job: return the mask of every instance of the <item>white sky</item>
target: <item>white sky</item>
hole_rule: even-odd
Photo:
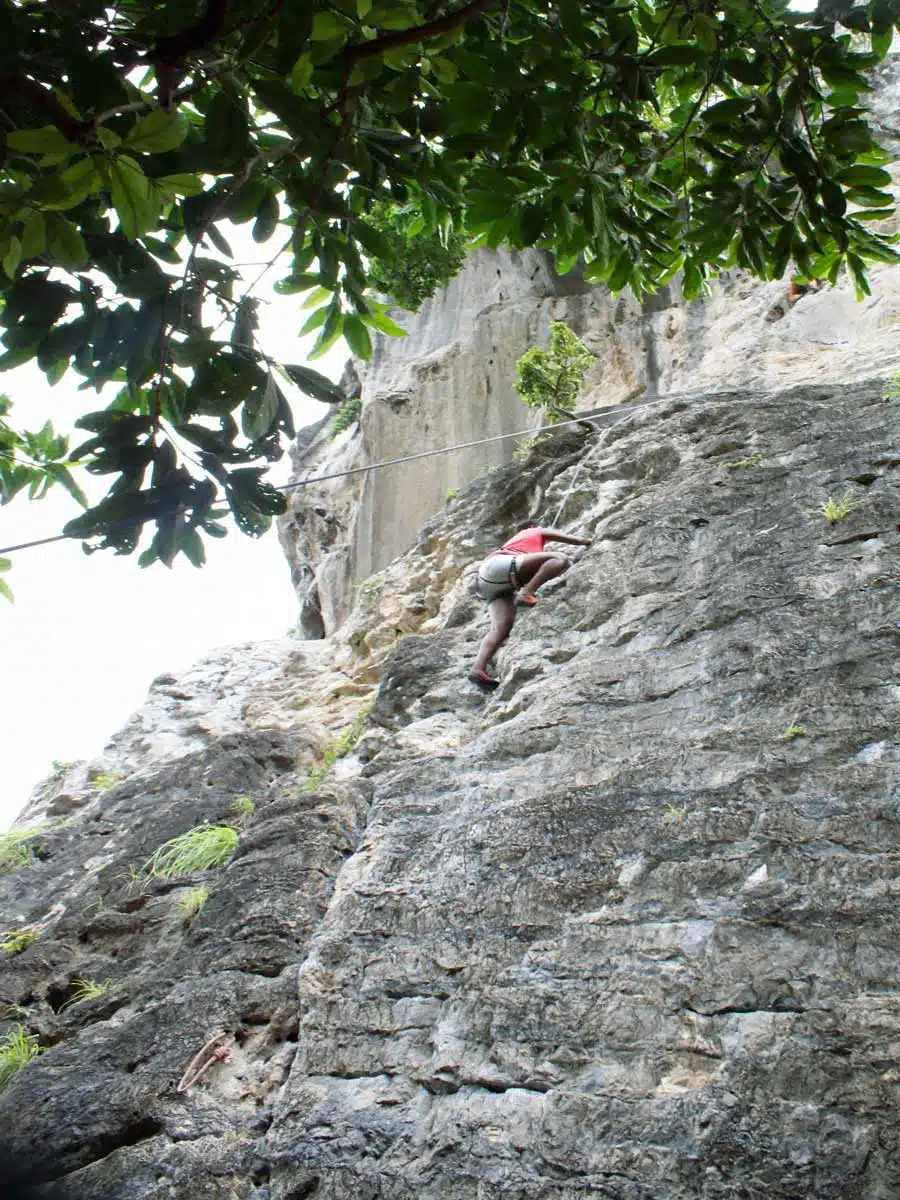
[[[179,554],[171,571],[158,563],[143,571],[137,567],[137,555],[84,554],[79,542],[61,542],[12,554],[13,568],[5,577],[16,596],[13,605],[0,597],[0,830],[6,827],[24,805],[33,786],[52,769],[53,760],[69,761],[94,757],[144,699],[151,680],[160,673],[184,669],[208,651],[224,645],[270,639],[293,631],[298,607],[274,527],[259,541],[242,535],[228,519],[229,537],[218,540],[204,538],[208,564],[198,571]],[[72,370],[52,389],[35,365],[0,374],[0,389],[13,401],[13,426],[37,428],[48,418],[63,433],[82,412],[105,407],[116,393],[76,392],[82,378]],[[303,362],[312,341],[295,336],[309,313],[300,311],[305,296],[277,297],[270,286],[287,272],[286,267],[272,270],[254,294],[260,297],[258,343],[267,353],[283,362]],[[40,503],[18,498],[0,509],[0,546],[55,534],[81,509],[58,485]],[[225,230],[239,263],[266,261],[278,246],[274,238],[263,247],[251,242],[248,225]],[[329,409],[296,393],[291,396],[297,428],[320,419]],[[341,342],[324,359],[310,364],[335,379],[348,352]],[[92,498],[100,499],[103,481],[79,471],[78,480]],[[287,455],[267,476],[274,483],[287,481]],[[89,435],[78,430],[70,444],[75,446]],[[251,280],[259,268],[243,272]]]

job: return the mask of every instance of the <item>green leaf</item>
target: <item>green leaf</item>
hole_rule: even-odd
[[[849,189],[846,194],[847,201],[868,208],[884,208],[893,204],[893,194],[866,187]]]
[[[54,262],[68,270],[74,270],[85,265],[89,257],[87,247],[79,229],[65,218],[55,213],[47,215],[47,250]]]
[[[890,0],[871,0],[868,6],[868,14],[870,18],[873,30],[877,33],[886,33],[891,30],[899,15],[896,10],[896,5]]]
[[[308,356],[312,360],[322,357],[331,347],[341,335],[344,317],[338,301],[336,297],[326,311],[326,317],[322,331]]]
[[[100,190],[101,180],[94,161],[90,158],[83,158],[63,172],[59,178],[65,189],[65,195],[57,200],[49,200],[44,203],[45,208],[61,211],[76,207],[89,195]]]
[[[305,91],[311,80],[314,70],[314,65],[308,54],[304,54],[298,58],[291,72],[291,84],[294,91],[300,93]]]
[[[815,63],[823,77],[830,87],[851,89],[857,93],[871,90],[871,85],[865,77],[846,66],[819,60]]]
[[[178,173],[157,178],[153,181],[158,189],[166,196],[173,196],[177,195],[192,196],[201,194],[204,189],[203,181],[199,176],[185,173]]]
[[[872,33],[871,38],[872,48],[879,60],[884,59],[890,51],[893,39],[893,30],[889,29],[883,33]]]
[[[254,441],[266,436],[272,429],[278,416],[280,396],[279,390],[272,374],[269,371],[263,383],[254,389],[245,401],[241,411],[241,423],[243,432],[249,440]]]
[[[0,595],[6,598],[9,602],[14,602],[14,595],[6,582],[0,577]]]
[[[822,179],[820,186],[820,193],[827,212],[832,216],[837,217],[843,216],[846,210],[846,199],[840,186],[829,179]]]
[[[132,241],[155,226],[159,212],[158,201],[151,192],[149,182],[139,164],[133,159],[125,155],[118,155],[108,163],[111,198],[119,219],[121,231],[128,240]]]
[[[49,476],[56,482],[63,486],[82,508],[88,508],[88,500],[84,493],[71,474],[67,467],[58,463],[48,463],[45,468]]]
[[[661,47],[650,54],[646,60],[649,65],[659,68],[678,66],[696,66],[705,64],[710,60],[707,52],[698,46],[685,44],[674,44]]]
[[[335,38],[345,36],[347,31],[345,24],[336,14],[328,11],[320,11],[315,14],[313,18],[310,40],[317,42],[325,41]]]
[[[394,260],[396,256],[392,245],[381,232],[365,221],[358,219],[352,224],[352,234],[368,253],[379,259],[389,261]]]
[[[857,300],[861,300],[866,296],[871,295],[871,289],[866,275],[865,264],[858,255],[849,253],[846,260],[849,273],[853,281]]]
[[[302,308],[306,310],[321,304],[324,301],[331,301],[332,297],[332,291],[324,287],[319,286],[304,302]]]
[[[279,295],[288,295],[298,293],[319,285],[320,276],[316,273],[309,272],[292,274],[275,283],[273,290]]]
[[[343,320],[343,335],[353,354],[365,361],[370,359],[372,351],[371,339],[367,329],[360,317],[354,314],[346,314]]]
[[[65,137],[55,125],[49,125],[37,129],[13,131],[6,134],[7,144],[13,149],[30,153],[77,153],[79,148]]]
[[[371,310],[367,313],[360,314],[361,318],[364,323],[377,331],[389,336],[406,337],[408,332],[397,324],[383,312],[376,310]]]
[[[222,234],[215,223],[211,223],[205,230],[205,234],[220,253],[230,258],[234,257],[233,251],[229,243]],[[204,260],[208,262],[211,260]]]
[[[854,165],[839,172],[836,178],[841,183],[853,187],[887,187],[891,185],[892,179],[890,173],[878,167],[861,165]]]
[[[456,65],[449,59],[441,56],[430,59],[431,68],[435,76],[441,83],[448,84],[454,83],[458,77],[458,71]]]
[[[163,261],[172,265],[182,265],[182,257],[174,245],[153,237],[145,237],[142,242],[152,254]]]
[[[252,231],[252,236],[255,242],[262,243],[268,240],[272,235],[277,227],[280,213],[280,207],[277,193],[270,188],[265,193],[259,206]]]
[[[307,320],[299,332],[298,336],[302,337],[312,332],[316,329],[324,325],[331,305],[325,305],[316,310]],[[332,294],[327,293],[328,297]]]
[[[11,236],[6,252],[3,258],[3,264],[4,270],[9,278],[14,278],[22,258],[22,245],[18,237]]]
[[[65,374],[68,368],[69,362],[68,358],[64,357],[51,364],[45,369],[45,373],[48,383],[51,387],[55,386]]]
[[[827,122],[822,126],[828,146],[835,152],[852,152],[857,153],[869,151],[874,145],[872,135],[868,126],[864,121],[855,120],[833,125]]]
[[[22,258],[27,260],[43,253],[47,244],[47,234],[45,218],[41,212],[33,211],[24,223],[22,234]]]
[[[196,529],[186,527],[181,534],[179,549],[197,569],[203,567],[206,561],[205,550],[202,539]]]
[[[711,125],[717,125],[730,124],[744,115],[751,105],[750,101],[736,98],[732,98],[717,102],[702,112],[702,117],[705,123]]]
[[[216,155],[223,160],[230,162],[241,157],[248,140],[249,125],[246,102],[228,91],[222,90],[216,93],[207,111],[204,129],[204,135],[207,143]]]
[[[685,300],[691,300],[696,299],[701,295],[703,286],[703,276],[697,265],[692,260],[685,263],[683,271],[682,290]]]
[[[753,62],[737,57],[731,57],[725,60],[725,70],[741,83],[757,86],[764,85],[768,77],[759,59]]]
[[[189,124],[186,118],[176,110],[168,111],[161,108],[157,108],[138,120],[124,141],[124,146],[133,151],[142,152],[159,153],[175,149],[183,143],[189,130]]]
[[[324,403],[341,405],[346,402],[347,396],[339,386],[322,374],[308,367],[297,364],[285,364],[279,367],[292,382],[308,395]]]

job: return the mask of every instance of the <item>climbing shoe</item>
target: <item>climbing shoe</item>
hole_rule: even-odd
[[[535,594],[522,590],[516,600],[516,607],[533,608],[538,604],[538,598]]]
[[[491,691],[498,687],[500,681],[484,671],[475,669],[471,671],[467,676],[468,680],[483,690],[487,691]]]

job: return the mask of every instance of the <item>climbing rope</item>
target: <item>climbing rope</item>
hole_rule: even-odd
[[[599,438],[593,447],[579,460],[571,481],[560,503],[559,507],[553,520],[550,524],[553,529],[557,527],[560,517],[577,481],[579,475],[583,466],[598,447],[602,444]]]
[[[446,454],[503,440],[529,436],[575,424],[584,426],[590,424],[590,418],[578,417],[570,420],[457,444],[335,472],[310,477],[294,483],[276,486],[275,491],[290,492],[310,484],[356,475],[424,458]],[[73,535],[60,534],[53,536],[0,548],[0,556],[57,541],[73,539]],[[105,532],[139,523],[134,520],[127,520],[108,527]],[[75,540],[81,540],[82,535]]]
[[[235,1045],[235,1039],[221,1030],[208,1040],[201,1049],[192,1059],[176,1087],[176,1093],[184,1094],[217,1062],[227,1062],[231,1051]]]
[[[608,428],[614,428],[629,416],[637,408],[687,398],[696,399],[696,393],[670,393],[665,395],[615,405],[568,420],[457,444],[340,471],[310,477],[294,483],[276,486],[274,490],[288,492],[312,484],[355,475],[417,460],[510,439],[526,436],[532,437],[544,432],[553,431],[572,425],[594,428],[598,433],[597,418],[607,419],[615,415]],[[0,556],[18,551],[64,540],[83,540],[84,535],[70,535],[65,533],[0,548]],[[584,463],[604,441],[599,438],[597,443],[580,462],[557,513],[556,524]],[[139,524],[139,520],[130,519],[107,527],[104,532]]]

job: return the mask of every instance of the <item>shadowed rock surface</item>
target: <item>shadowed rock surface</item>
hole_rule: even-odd
[[[473,1199],[756,1200],[889,1200],[899,1194],[900,974],[896,953],[900,883],[900,701],[895,664],[900,631],[900,404],[873,382],[663,400],[628,414],[597,437],[565,431],[536,446],[529,460],[475,480],[422,532],[413,548],[371,580],[335,638],[265,653],[261,678],[225,704],[222,720],[177,746],[177,682],[169,684],[163,729],[174,758],[160,763],[141,742],[149,725],[134,721],[128,777],[102,791],[85,777],[49,784],[29,815],[65,811],[69,823],[42,832],[34,861],[0,876],[3,927],[40,926],[38,941],[2,962],[0,999],[48,1048],[0,1094],[0,1113],[12,1161],[84,1200],[469,1200]],[[499,661],[503,687],[486,699],[463,680],[486,622],[466,583],[475,564],[521,518],[552,515],[565,496],[564,526],[594,535],[594,546],[520,618]],[[206,821],[236,823],[242,836],[228,865],[178,880],[143,879],[139,868],[164,840]],[[174,1090],[193,1056],[218,1031],[231,1039],[230,1062],[218,1061],[183,1095]],[[355,748],[337,738],[377,686],[377,697]],[[200,882],[211,892],[201,915],[185,923],[177,900]],[[75,979],[112,980],[104,996],[70,1005]],[[830,525],[819,506],[849,489],[856,505]]]

